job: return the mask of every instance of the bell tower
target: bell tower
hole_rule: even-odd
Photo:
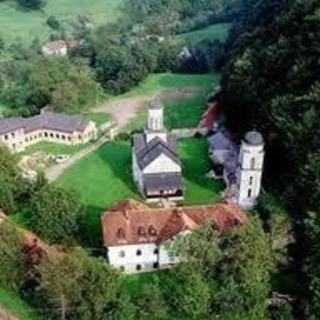
[[[155,99],[150,103],[148,111],[148,117],[146,133],[147,142],[150,142],[153,138],[158,137],[164,140],[165,141],[167,141],[167,135],[166,131],[164,127],[164,114],[163,107],[159,99]]]
[[[238,205],[246,209],[250,209],[254,207],[258,198],[260,194],[264,160],[265,153],[264,148],[264,141],[262,136],[259,132],[255,131],[251,131],[246,134],[242,142],[241,147],[239,158],[239,166],[237,174],[238,176],[238,180],[237,201]]]

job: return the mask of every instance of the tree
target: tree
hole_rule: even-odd
[[[126,313],[120,300],[127,301],[121,290],[118,273],[102,260],[88,257],[86,253],[81,249],[57,256],[51,256],[38,267],[41,275],[41,288],[49,304],[53,304],[56,316],[62,319],[75,319],[79,320],[92,319],[100,320],[109,319],[124,319],[121,315]],[[129,308],[130,304],[125,307]]]
[[[50,28],[54,30],[59,30],[60,28],[60,23],[58,19],[54,16],[49,16],[47,20],[47,23]]]
[[[31,229],[50,243],[58,243],[73,242],[79,239],[83,216],[83,209],[76,194],[54,186],[46,185],[33,195],[30,208],[28,223]]]
[[[23,244],[23,240],[21,235],[15,226],[9,222],[4,221],[0,223],[0,286],[5,288],[14,290],[18,290],[22,284],[25,275],[25,271],[23,255],[22,250]]]
[[[29,9],[39,9],[46,4],[45,3],[43,0],[18,0],[18,3],[23,7]]]

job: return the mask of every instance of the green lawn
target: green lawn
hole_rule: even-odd
[[[43,152],[48,154],[57,155],[72,155],[78,152],[88,145],[89,144],[73,145],[68,145],[56,143],[48,142],[40,142],[25,148],[27,149],[23,152],[19,154],[22,155],[30,155],[36,152]]]
[[[56,16],[66,29],[70,29],[70,23],[76,19],[80,15],[84,15],[90,17],[95,25],[100,25],[108,21],[114,21],[120,16],[120,10],[119,8],[122,0],[46,0],[46,6],[41,10],[25,11],[16,6],[16,1],[8,1],[0,2],[0,34],[6,41],[11,42],[17,38],[19,38],[26,43],[30,43],[36,36],[42,40],[46,40],[51,31],[46,22],[47,18],[52,15]]]
[[[9,292],[1,288],[0,289],[0,308],[2,307],[13,315],[19,317],[20,320],[40,320],[40,316],[29,306],[19,297],[15,294]]]
[[[95,152],[82,159],[61,176],[56,183],[64,188],[76,190],[79,194],[82,202],[87,208],[88,215],[87,224],[92,238],[92,242],[96,243],[100,238],[101,227],[99,218],[104,209],[109,208],[121,200],[129,198],[141,199],[132,180],[131,165],[131,150],[129,142],[121,141],[116,142],[107,143]],[[207,154],[207,145],[205,139],[186,139],[179,142],[179,152],[182,158],[186,187],[185,203],[189,205],[212,203],[216,201],[219,197],[222,185],[204,177],[210,167],[210,161]]]
[[[204,40],[216,40],[225,41],[228,35],[231,25],[230,23],[222,23],[218,24],[215,24],[199,30],[186,33],[178,35],[178,37],[183,39],[188,43],[186,44],[194,45]]]

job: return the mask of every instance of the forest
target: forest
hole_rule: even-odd
[[[134,87],[150,74],[159,72],[202,73],[218,70],[222,72],[221,93],[218,98],[226,116],[227,125],[239,141],[246,131],[253,129],[261,131],[266,139],[266,161],[263,185],[264,191],[257,207],[250,217],[248,224],[220,236],[209,225],[177,243],[175,249],[185,261],[171,270],[148,275],[137,281],[127,278],[104,263],[100,253],[78,248],[88,242],[88,232],[83,223],[84,210],[76,194],[51,185],[41,176],[33,184],[25,180],[18,165],[18,159],[4,148],[0,149],[0,206],[9,214],[21,212],[28,217],[28,228],[50,244],[58,244],[69,248],[59,255],[54,252],[40,262],[22,251],[21,231],[9,223],[0,223],[0,286],[16,293],[35,311],[35,319],[98,319],[136,319],[171,320],[175,319],[276,320],[306,319],[315,320],[320,318],[320,162],[320,43],[320,4],[318,0],[232,0],[228,1],[198,0],[125,0],[123,6],[127,16],[116,23],[110,23],[94,28],[88,28],[88,21],[80,17],[75,23],[71,32],[64,30],[58,19],[51,23],[52,39],[63,38],[77,43],[69,58],[52,59],[41,56],[39,39],[34,39],[32,44],[0,42],[0,54],[6,61],[0,64],[0,102],[11,107],[5,110],[6,115],[31,115],[50,104],[58,111],[73,113],[88,109],[93,102],[110,94],[118,95]],[[204,39],[189,48],[191,54],[188,59],[181,59],[179,55],[186,44],[179,35],[204,28],[219,22],[233,23],[226,43]]]

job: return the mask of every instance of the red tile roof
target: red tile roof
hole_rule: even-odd
[[[208,110],[203,114],[199,127],[201,128],[205,128],[209,130],[213,128],[214,124],[218,122],[221,116],[221,109],[220,104],[216,101],[217,102],[209,103],[208,104]]]
[[[147,243],[160,243],[172,238],[183,231],[194,231],[207,222],[212,222],[221,233],[239,224],[244,224],[247,220],[247,215],[237,206],[232,204],[220,203],[210,206],[187,207],[164,209],[154,209],[135,201],[130,200],[120,203],[114,208],[106,212],[102,217],[102,223],[104,243],[106,247],[112,246]]]

